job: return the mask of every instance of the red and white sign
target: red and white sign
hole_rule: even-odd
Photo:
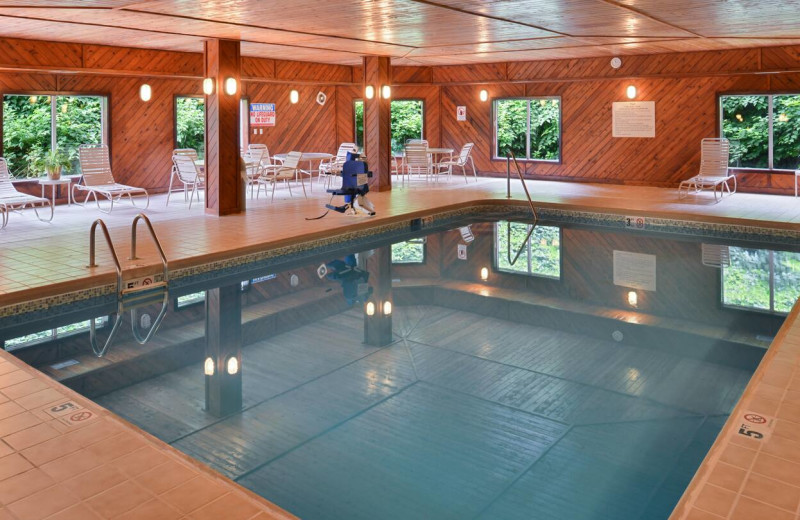
[[[745,411],[737,416],[737,423],[734,427],[732,435],[738,437],[747,437],[757,441],[764,441],[768,440],[774,428],[775,419],[766,415],[750,411]]]
[[[274,103],[250,103],[250,127],[274,127],[276,119],[276,111]]]
[[[69,426],[73,426],[85,424],[97,418],[97,414],[87,409],[83,409],[76,412],[60,417],[60,421]]]
[[[466,121],[466,115],[467,111],[466,106],[457,106],[456,113],[457,117],[457,121]]]

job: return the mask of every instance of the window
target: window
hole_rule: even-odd
[[[90,327],[90,319],[84,321],[75,323],[34,333],[19,337],[5,340],[4,345],[5,350],[10,351],[42,343],[88,331]],[[103,327],[108,321],[108,316],[95,318],[95,323],[96,327]]]
[[[561,120],[560,98],[556,97],[534,98],[499,99],[494,101],[495,158],[505,158],[508,150],[512,151],[517,159],[560,162]]]
[[[355,144],[361,149],[363,149],[364,143],[364,100],[356,100],[354,104]]]
[[[3,156],[7,159],[11,173],[18,177],[36,177],[45,174],[33,165],[37,159],[56,147],[71,160],[71,166],[64,171],[65,174],[79,174],[78,147],[82,144],[106,143],[106,113],[106,97],[97,96],[4,95],[3,100]]]
[[[391,124],[390,128],[391,136],[391,144],[392,152],[401,152],[404,148],[406,142],[411,139],[423,139],[423,101],[419,100],[392,100],[390,105],[391,109]]]
[[[782,94],[780,95],[729,95],[720,97],[721,136],[731,140],[730,166],[738,168],[754,168],[774,170],[793,170],[798,167],[800,152],[800,94]]]
[[[199,291],[201,292],[192,293],[177,297],[175,301],[175,309],[181,309],[197,304],[204,302],[206,297],[206,291]]]
[[[800,253],[735,247],[730,247],[730,265],[722,268],[722,299],[723,305],[730,307],[760,310],[777,313],[788,313],[800,295]]]
[[[552,226],[537,226],[526,244],[525,239],[530,229],[530,224],[514,222],[498,221],[495,225],[495,236],[496,268],[502,272],[518,273],[536,276],[559,279],[561,274],[561,237],[560,228]],[[514,264],[510,263],[521,249],[522,251]]]
[[[204,159],[205,133],[205,111],[204,98],[196,97],[175,97],[175,148],[181,149],[186,148],[196,149],[199,159]]]
[[[426,238],[420,238],[402,242],[391,245],[392,264],[421,264],[425,263],[425,248]]]

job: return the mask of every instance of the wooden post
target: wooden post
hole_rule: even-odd
[[[390,57],[368,56],[363,58],[364,79],[362,89],[368,85],[373,86],[375,94],[372,99],[368,99],[364,95],[364,145],[368,165],[374,176],[370,181],[370,189],[376,191],[387,191],[391,189],[391,146],[390,137],[391,99],[382,97],[382,87],[391,85],[392,79]]]
[[[241,284],[235,284],[215,289],[206,291],[206,356],[204,365],[213,363],[213,373],[209,374],[206,367],[205,389],[206,393],[206,410],[214,416],[221,417],[239,411],[242,406],[242,375],[241,296]],[[235,359],[235,363],[231,363],[230,359]]]
[[[240,171],[239,136],[239,111],[242,85],[240,70],[241,61],[240,52],[240,42],[236,41],[214,39],[205,41],[205,76],[214,80],[214,92],[206,97],[206,138],[205,142],[206,164],[206,186],[205,193],[206,213],[220,216],[244,211],[245,190]],[[226,93],[225,88],[228,77],[236,81],[236,91],[233,95]]]
[[[393,310],[391,264],[391,245],[376,249],[369,261],[373,263],[373,267],[370,271],[374,275],[371,279],[374,291],[365,304],[364,343],[374,346],[383,346],[393,342],[392,319]],[[374,305],[374,312],[370,316],[368,307],[370,302]],[[387,301],[391,307],[385,306]]]

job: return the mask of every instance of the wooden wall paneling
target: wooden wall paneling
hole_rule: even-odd
[[[279,60],[275,60],[275,75],[276,79],[286,81],[309,81],[329,83],[353,83],[353,72],[351,66],[325,64],[306,62]]]
[[[160,73],[201,77],[203,73],[203,55],[197,53],[151,50],[95,45],[83,45],[83,66],[88,69],[107,70],[113,70],[154,74]]]
[[[491,82],[504,81],[508,79],[507,72],[507,63],[489,63],[487,64],[457,65],[455,66],[441,66],[433,68],[433,83],[439,83],[480,82]]]
[[[242,77],[250,79],[275,79],[276,75],[276,71],[275,60],[271,59],[246,57],[242,57]]]
[[[66,43],[58,43],[41,41],[6,38],[0,38],[0,66],[17,67],[21,68],[34,67],[54,68],[58,67],[71,68],[82,68],[82,49],[80,44]]]
[[[347,142],[355,142],[355,118],[354,103],[356,99],[363,99],[363,93],[360,85],[358,86],[335,86],[336,120],[336,140],[338,143]]]
[[[392,71],[394,84],[396,85],[404,83],[433,83],[433,68],[425,66],[394,66]]]
[[[391,154],[390,131],[390,99],[382,98],[382,86],[392,85],[392,74],[390,58],[383,56],[364,56],[364,73],[363,84],[375,86],[375,96],[371,99],[365,99],[364,134],[364,147],[367,161],[373,174],[369,184],[371,189],[378,191],[391,190]]]
[[[800,69],[800,46],[794,45],[795,46],[767,47],[760,49],[761,55],[761,70],[769,71],[772,70],[793,70]]]

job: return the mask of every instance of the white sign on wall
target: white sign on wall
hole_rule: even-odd
[[[651,291],[656,291],[656,256],[652,255],[613,250],[613,280],[615,285],[636,289]]]
[[[466,121],[466,106],[457,106],[456,114],[457,116],[457,121]]]
[[[655,138],[655,102],[651,101],[633,101],[631,102],[616,102],[612,103],[612,136],[616,138]]]
[[[467,260],[467,245],[465,244],[460,244],[460,242],[457,246],[457,255],[458,259],[463,260]]]

